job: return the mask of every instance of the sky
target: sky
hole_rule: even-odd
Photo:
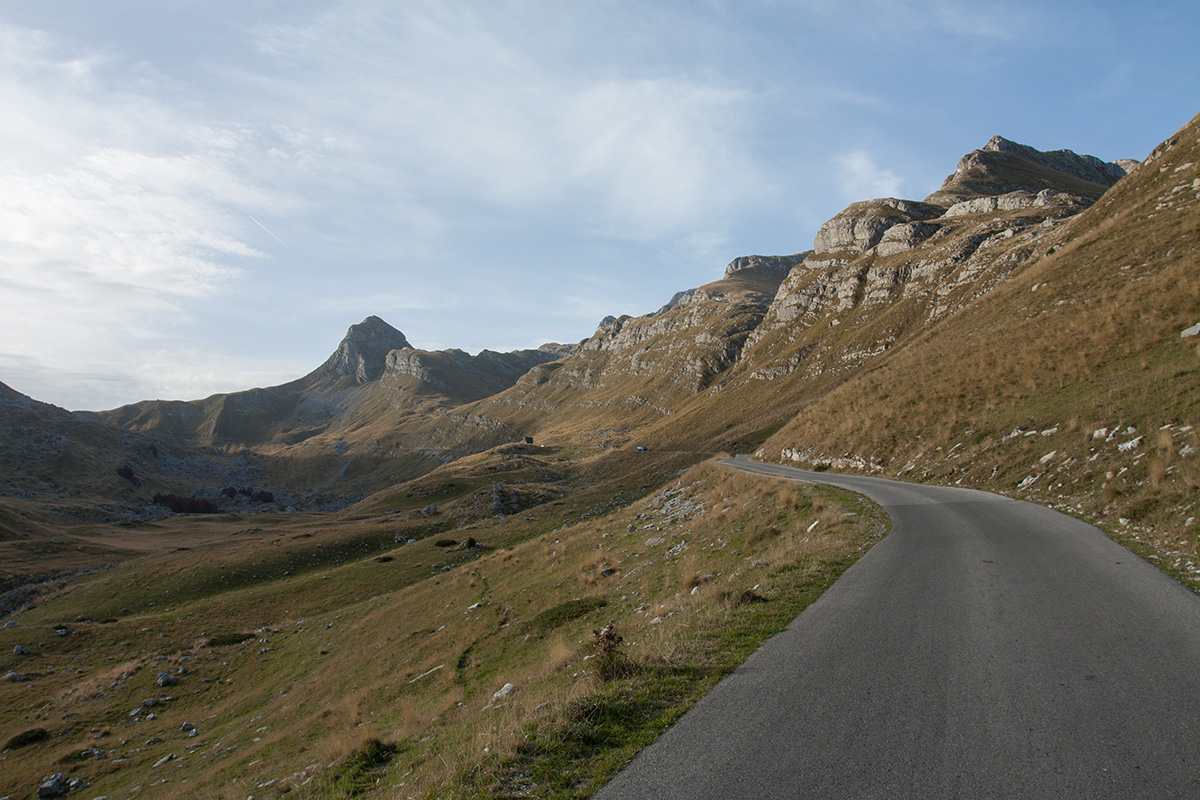
[[[886,196],[921,199],[938,188],[960,158],[996,134],[1045,150],[1066,148],[1108,159],[1143,157],[1200,111],[1200,2],[906,0],[350,0],[5,0],[0,5],[0,381],[39,400],[72,409],[100,410],[148,399],[190,399],[290,381],[322,364],[352,324],[380,315],[421,349],[511,350],[584,340],[606,315],[651,313],[678,291],[718,279],[737,256],[791,254],[808,249],[820,225],[851,202]]]

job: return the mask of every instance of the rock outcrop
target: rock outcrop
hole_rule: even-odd
[[[804,259],[808,252],[782,256],[772,256],[752,255],[735,258],[726,266],[723,277],[728,278],[739,272],[752,269],[763,275],[777,276],[781,281],[793,267]]]
[[[944,208],[928,204],[890,198],[854,203],[822,225],[814,239],[813,248],[816,255],[831,253],[864,253],[878,245],[888,230],[896,226],[938,217],[944,212]]]

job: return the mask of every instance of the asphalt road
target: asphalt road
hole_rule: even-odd
[[[779,636],[774,637],[596,795],[599,800],[757,798],[1200,798],[1200,599],[1086,523],[1040,506],[973,490],[921,486],[872,478],[837,476],[739,460],[738,466],[770,474],[834,484],[863,493],[885,506],[894,528]]]

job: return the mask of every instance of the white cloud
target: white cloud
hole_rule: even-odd
[[[847,202],[855,202],[885,197],[900,197],[903,184],[901,177],[891,170],[878,165],[871,154],[864,150],[855,150],[838,155],[835,160],[836,168],[836,178],[838,191]]]
[[[243,240],[247,210],[287,207],[288,200],[255,184],[248,158],[261,144],[252,129],[201,124],[169,107],[153,94],[151,81],[132,87],[112,59],[93,53],[60,55],[46,35],[0,25],[0,40],[6,44],[0,94],[0,180],[0,339],[7,361],[37,375],[56,370],[66,374],[121,373],[131,342],[151,343],[186,320],[197,303],[227,291],[243,274],[239,266],[264,255]],[[34,359],[41,369],[32,368],[24,359]]]
[[[697,226],[719,224],[722,214],[766,184],[744,150],[750,106],[745,92],[691,77],[647,75],[636,66],[614,71],[615,58],[596,69],[581,55],[592,43],[579,40],[550,44],[544,21],[528,9],[412,3],[402,8],[357,3],[330,10],[308,26],[264,31],[260,48],[277,60],[269,86],[290,105],[322,110],[319,123],[349,145],[347,168],[436,203],[438,196],[473,197],[476,215],[538,214],[589,220],[588,229],[610,237],[645,239],[689,234]]]

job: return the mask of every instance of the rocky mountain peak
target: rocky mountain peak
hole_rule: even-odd
[[[379,379],[384,371],[388,353],[397,349],[412,349],[403,333],[373,314],[357,324],[350,327],[337,349],[318,370],[319,374],[354,377],[359,384]]]
[[[994,135],[982,148],[960,158],[954,173],[948,176],[940,189],[926,198],[926,202],[948,206],[960,201],[976,197],[997,196],[1017,191],[1034,194],[1047,189],[1093,201],[1129,172],[1137,163],[1127,159],[1109,163],[1090,155],[1080,155],[1070,150],[1044,151]]]
[[[1077,178],[1106,186],[1110,186],[1128,173],[1128,169],[1121,162],[1129,163],[1128,159],[1110,163],[1090,155],[1080,155],[1070,150],[1040,151],[1032,147],[1017,143],[998,135],[992,137],[984,147],[985,151],[1010,153],[1033,163]]]

